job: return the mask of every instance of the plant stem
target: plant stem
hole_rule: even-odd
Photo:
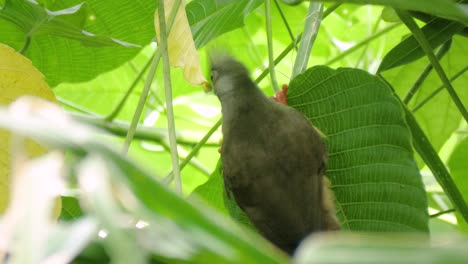
[[[290,27],[288,22],[278,2],[278,0],[274,0],[275,5],[278,11],[285,26],[291,39],[291,41],[295,43],[295,38]],[[293,47],[296,49],[297,49],[297,47]]]
[[[435,218],[445,214],[452,213],[456,211],[457,210],[453,208],[451,209],[450,209],[438,212],[438,213],[433,214],[428,217],[432,218]]]
[[[162,56],[163,64],[163,70],[165,90],[167,116],[169,136],[169,141],[172,164],[174,176],[175,191],[180,194],[182,194],[182,185],[181,181],[179,164],[178,159],[178,152],[175,131],[175,124],[172,99],[172,86],[170,72],[170,68],[168,50],[167,38],[166,25],[165,18],[164,1],[159,1],[158,9],[158,13],[160,32],[160,39],[159,44]],[[180,0],[179,3],[174,5],[173,10],[179,10]]]
[[[433,92],[427,97],[417,104],[412,110],[413,113],[420,109],[423,106],[431,99],[445,88],[445,85],[443,84],[440,86]],[[449,81],[452,83],[467,71],[468,71],[468,66],[465,66],[465,67],[454,75]]]
[[[357,61],[356,60],[355,68],[358,68],[360,64],[361,60],[363,60],[366,54],[369,47],[369,43],[367,43],[361,53]],[[380,15],[369,34],[375,34],[382,19],[382,15],[381,17]],[[362,68],[365,69],[366,69],[368,65],[367,63],[367,59],[366,57],[365,63]]]
[[[128,122],[123,122],[115,120],[111,122],[106,121],[99,117],[94,117],[77,113],[71,113],[72,117],[75,119],[85,123],[90,124],[106,131],[114,135],[124,137],[126,136],[130,126]],[[167,129],[143,126],[139,126],[136,130],[134,136],[135,139],[152,141],[156,143],[160,143],[168,138],[168,134]],[[179,144],[192,146],[200,142],[200,139],[204,137],[205,133],[201,131],[183,130],[178,130],[176,134],[177,141]],[[210,146],[218,146],[221,139],[221,133],[216,133],[212,140],[205,142],[205,145]]]
[[[311,50],[317,35],[320,27],[323,10],[323,4],[316,2],[310,2],[307,16],[304,27],[302,39],[296,58],[291,77],[291,79],[304,71],[307,67],[310,55]]]
[[[418,26],[414,20],[407,11],[395,9],[396,13],[403,22],[410,30],[417,41],[426,54],[435,70],[444,84],[446,89],[463,117],[468,124],[468,113],[467,111],[445,73],[435,55],[430,45],[422,31]]]
[[[403,101],[407,106],[409,102],[411,100],[427,77],[430,73],[432,71],[433,67],[431,63],[429,63],[425,68],[413,85],[408,92]],[[445,42],[439,50],[436,55],[437,59],[440,60],[448,51],[451,45],[452,40],[448,40],[450,41]]]
[[[108,115],[104,117],[104,120],[108,121],[112,121],[119,113],[125,104],[127,100],[142,77],[143,75],[151,64],[157,54],[159,57],[160,55],[156,50],[152,57],[148,60],[144,66],[137,75],[130,86],[127,90],[123,97],[120,100],[116,106]]]
[[[159,62],[160,56],[160,50],[158,50],[153,58],[150,70],[149,69],[147,80],[146,78],[145,84],[136,109],[129,128],[122,150],[122,155],[127,153],[134,136],[142,112],[146,102],[151,85],[153,79]]]
[[[434,176],[452,203],[460,213],[466,222],[468,222],[468,207],[458,187],[451,177],[446,167],[431,144],[429,140],[417,122],[413,115],[404,104],[400,101],[405,113],[407,123],[412,135],[414,147],[427,166],[430,168]]]
[[[150,90],[152,81],[153,80],[161,55],[159,47],[153,58],[150,70],[147,78],[141,95],[138,104],[131,122],[130,128],[129,129],[122,149],[122,153],[125,154],[127,153],[132,140],[144,107]],[[170,31],[174,22],[177,9],[172,8],[170,16],[168,30]],[[178,7],[180,4],[181,0],[176,0]]]
[[[279,87],[276,76],[276,73],[274,69],[275,65],[273,56],[273,42],[272,38],[271,11],[270,0],[265,0],[265,10],[266,28],[267,38],[268,50],[269,68],[272,85],[274,92],[278,92],[280,90]]]
[[[221,125],[222,123],[222,119],[219,119],[217,122],[207,133],[200,141],[191,151],[180,164],[180,169],[182,170],[202,147],[203,147],[208,140],[216,131]],[[163,182],[168,184],[173,180],[174,176],[173,172],[170,172],[163,180]]]
[[[343,58],[353,52],[364,46],[375,39],[383,35],[401,25],[400,23],[395,23],[391,25],[374,34],[363,40],[354,46],[346,50],[330,60],[325,63],[325,65],[329,65]]]
[[[99,115],[95,113],[88,110],[81,106],[62,98],[58,96],[56,96],[57,99],[61,104],[74,109],[75,110],[82,113],[93,116],[97,116]]]

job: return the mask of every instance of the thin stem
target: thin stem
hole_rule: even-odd
[[[433,92],[427,97],[417,104],[412,110],[413,113],[420,109],[423,106],[428,102],[435,96],[445,88],[445,86],[446,85],[442,84]],[[467,71],[468,71],[468,66],[465,66],[465,67],[454,75],[450,80],[451,83],[455,81],[457,79]]]
[[[154,59],[157,53],[157,51],[156,50],[152,57],[148,60],[144,66],[137,75],[130,86],[127,90],[127,91],[114,108],[108,115],[104,117],[104,120],[108,121],[112,121],[120,112],[123,107],[136,86],[141,79],[143,75],[147,70],[151,63]]]
[[[362,47],[375,39],[381,36],[401,25],[401,23],[395,23],[391,25],[374,34],[363,40],[354,46],[341,53],[327,62],[326,61],[325,65],[329,65],[345,57],[346,56]]]
[[[79,112],[93,116],[97,116],[99,115],[95,113],[86,109],[81,106],[69,101],[58,96],[57,95],[57,100],[62,104],[73,109],[78,111]]]
[[[99,117],[94,117],[87,115],[80,114],[75,112],[76,113],[70,113],[74,119],[90,124],[106,131],[114,135],[122,137],[126,136],[130,126],[128,122],[115,121],[110,122],[106,121]],[[145,140],[151,141],[156,143],[160,143],[168,138],[168,134],[167,129],[143,126],[138,126],[134,135],[134,139]],[[186,130],[178,130],[176,134],[178,144],[192,146],[200,142],[200,139],[204,137],[206,134],[200,131]],[[221,134],[217,133],[212,138],[205,143],[206,146],[218,146],[221,139]]]
[[[293,78],[304,71],[307,67],[310,56],[310,53],[315,40],[318,33],[321,22],[321,18],[323,11],[323,4],[316,2],[310,2],[307,16],[304,27],[302,40],[298,51],[292,73],[291,78]]]
[[[405,118],[411,133],[414,147],[427,166],[430,168],[434,176],[452,203],[460,213],[466,222],[468,222],[468,207],[460,190],[452,178],[446,167],[431,144],[429,140],[417,122],[414,116],[400,100],[401,105],[405,112]]]
[[[143,90],[140,96],[139,102],[136,109],[129,129],[122,149],[122,153],[125,154],[127,153],[130,145],[135,133],[135,131],[142,113],[150,90],[152,81],[154,77],[161,55],[159,47],[154,56],[149,73],[144,85]],[[170,15],[169,19],[169,23],[168,30],[170,31],[174,22],[176,13],[177,13],[177,9],[173,8]],[[176,3],[173,5],[179,7],[181,0],[176,0]]]
[[[160,31],[160,39],[159,44],[162,55],[163,65],[164,84],[165,88],[166,106],[169,136],[169,141],[172,165],[174,174],[174,179],[175,189],[177,193],[182,194],[182,185],[181,181],[179,164],[178,159],[178,151],[175,132],[175,123],[172,98],[172,86],[170,72],[170,65],[169,61],[168,50],[166,26],[165,18],[164,1],[159,1],[158,12],[159,23]],[[173,5],[173,9],[177,10],[179,9],[179,5]]]
[[[409,102],[413,97],[419,89],[422,84],[430,73],[432,71],[433,67],[431,63],[429,63],[425,68],[413,85],[408,92],[403,101],[404,104],[408,105]],[[450,48],[452,40],[448,40],[450,41],[445,42],[442,46],[438,51],[436,55],[437,59],[439,60],[447,53]]]
[[[435,218],[445,214],[452,213],[456,211],[456,209],[452,208],[454,209],[450,209],[438,212],[438,213],[433,214],[428,217],[432,218]]]
[[[426,54],[434,68],[445,87],[459,111],[468,124],[468,113],[444,71],[441,66],[434,53],[424,34],[413,19],[408,12],[403,10],[395,9],[396,13],[403,22],[408,27],[419,44]]]
[[[275,5],[278,11],[285,26],[287,30],[292,42],[295,42],[295,38],[290,27],[288,22],[278,2],[278,0],[274,0]],[[293,47],[296,49],[297,49],[297,47]]]
[[[194,157],[191,158],[189,162],[192,166],[200,172],[206,175],[208,177],[211,173],[208,168],[205,167],[199,160]],[[179,151],[178,152],[178,160],[182,160],[182,161],[188,156],[187,151],[182,148],[178,146]],[[166,151],[170,152],[170,147],[168,142],[167,141],[163,141],[162,143],[161,141],[161,145]],[[161,180],[165,183],[166,183],[166,177]],[[168,185],[171,182],[167,182]],[[174,178],[170,179],[173,180],[173,179]],[[171,174],[172,176],[172,171]]]
[[[128,131],[127,130],[127,135],[122,149],[122,153],[125,154],[127,153],[134,136],[142,112],[146,102],[151,85],[153,79],[161,56],[159,48],[158,50],[153,58],[150,70],[149,69],[148,75],[137,106]]]
[[[27,35],[29,36],[26,36],[24,45],[23,46],[19,52],[20,54],[24,55],[27,50],[29,47],[31,40],[31,36]]]
[[[278,92],[279,91],[279,87],[276,76],[276,73],[274,69],[275,63],[274,64],[273,51],[273,42],[272,38],[271,11],[270,0],[265,0],[265,12],[266,26],[267,38],[268,50],[269,68],[272,85],[274,92]]]
[[[367,43],[362,51],[362,52],[359,57],[357,61],[356,60],[355,68],[358,68],[360,63],[364,58],[364,57],[366,54],[369,47],[369,43]],[[371,34],[375,34],[382,19],[382,15],[381,17],[380,15],[373,27],[370,33]],[[367,63],[366,63],[365,63],[363,67],[365,70],[367,67]],[[365,61],[365,62],[367,62],[367,57]]]
[[[342,4],[340,3],[336,3],[326,9],[323,13],[323,17],[322,20],[323,20],[334,11]]]
[[[301,41],[302,35],[302,33],[297,37],[295,42],[290,43],[281,53],[274,61],[275,66],[276,65],[289,54],[289,52],[293,50],[297,43]],[[341,5],[339,4],[334,4],[324,11],[322,20],[323,20]],[[266,69],[256,78],[255,82],[258,83],[269,74],[269,69]]]
[[[181,161],[180,168],[182,170],[196,154],[205,144],[221,125],[222,123],[222,119],[219,119],[217,122],[207,133],[195,146],[182,162]],[[163,180],[163,182],[168,184],[172,181],[174,177],[173,172],[170,172]]]

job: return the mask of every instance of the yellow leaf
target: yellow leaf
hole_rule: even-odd
[[[0,105],[8,105],[17,98],[27,94],[37,96],[51,101],[56,102],[55,96],[47,84],[44,77],[32,64],[30,60],[18,53],[10,47],[0,43]],[[10,186],[10,182],[9,178],[10,172],[10,137],[9,132],[0,129],[0,214],[3,213],[9,202]],[[34,142],[27,140],[26,145],[29,155],[33,157],[41,155],[47,152],[43,147]],[[61,208],[60,201],[58,199],[54,215],[58,215]]]
[[[170,64],[174,67],[179,67],[183,68],[183,74],[185,79],[192,85],[202,85],[206,89],[207,80],[205,78],[202,72],[198,55],[185,11],[185,1],[182,1],[177,12],[174,22],[168,37],[168,49]],[[165,0],[164,2],[166,22],[168,20],[174,4],[174,0]],[[160,38],[158,14],[156,9],[155,16],[155,28],[158,39]]]

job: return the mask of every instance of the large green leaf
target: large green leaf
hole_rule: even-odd
[[[56,11],[50,11],[40,6],[36,3],[31,1],[27,1],[9,0],[0,13],[0,18],[8,21],[20,28],[24,33],[26,38],[32,38],[41,35],[46,34],[59,37],[73,39],[81,41],[83,45],[96,46],[136,46],[131,44],[104,36],[98,36],[83,30],[82,27],[86,19],[86,12],[83,7],[83,3],[64,9]],[[28,41],[24,44],[27,45]]]
[[[406,38],[385,55],[384,59],[383,59],[378,71],[381,72],[414,61],[420,58],[425,54],[412,34],[410,37]],[[422,31],[426,37],[432,48],[436,48],[447,41],[451,39],[453,35],[463,30],[464,26],[460,23],[443,19],[436,19],[423,26]]]
[[[326,173],[332,183],[332,188],[336,196],[339,217],[342,221],[344,229],[367,231],[428,231],[427,201],[420,174],[413,158],[413,152],[410,141],[410,133],[405,122],[403,111],[388,85],[378,78],[363,71],[343,68],[335,70],[322,66],[310,68],[290,83],[288,94],[289,105],[304,113],[315,126],[325,133],[328,142],[329,160]]]
[[[114,69],[135,56],[143,46],[149,44],[154,36],[153,16],[157,1],[151,0],[134,1],[130,0],[112,1],[88,0],[84,2],[79,0],[47,1],[47,9],[32,1],[12,0],[7,0],[0,13],[0,32],[6,33],[0,35],[0,41],[18,50],[26,46],[25,54],[46,77],[49,85],[54,86],[62,82],[80,82],[89,80],[104,72]],[[249,1],[245,0],[240,1],[211,0],[213,1],[192,1],[187,5],[186,10],[197,47],[200,48],[213,38],[243,25],[244,17],[261,4],[262,0]],[[30,39],[25,38],[30,34],[31,29],[38,30]],[[25,45],[26,41],[30,41],[29,45]]]
[[[118,1],[104,1],[88,0],[81,6],[80,11],[75,14],[63,15],[56,18],[49,23],[53,23],[44,33],[31,36],[30,42],[24,53],[45,76],[50,85],[54,86],[63,81],[74,82],[88,80],[103,72],[110,70],[120,65],[134,56],[141,50],[141,46],[149,43],[154,34],[152,28],[152,20],[155,1],[149,1],[145,3],[128,0]],[[27,28],[42,28],[45,21],[40,16],[51,12],[43,7],[30,3],[31,7],[25,4],[33,1],[7,0],[4,8],[0,13],[6,12],[21,15],[21,23],[12,23],[8,20],[0,20],[0,31],[9,33],[0,35],[0,41],[5,43],[19,50],[25,45],[26,37],[29,32]],[[77,37],[80,30],[84,30],[93,34],[106,37],[94,37],[108,41],[100,44],[110,44],[109,39],[113,39],[135,44],[130,46],[124,45],[96,47],[96,42],[91,42],[92,37]],[[57,13],[64,13],[72,7],[76,6],[83,1],[66,0],[68,1],[55,1],[55,5],[51,8]],[[60,28],[74,30],[66,34],[60,32]],[[25,24],[29,27],[19,27],[18,24]],[[33,8],[34,12],[27,12]]]

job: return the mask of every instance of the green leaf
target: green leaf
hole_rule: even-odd
[[[325,133],[328,139],[329,160],[326,174],[332,182],[332,188],[336,195],[338,214],[344,229],[367,231],[428,231],[427,200],[419,172],[414,160],[410,139],[411,135],[405,122],[403,111],[388,85],[377,77],[360,70],[344,68],[335,70],[322,66],[312,68],[291,81],[288,92],[288,104],[305,114],[312,123]]]
[[[62,204],[62,208],[61,213],[59,217],[59,220],[66,220],[64,221],[73,220],[79,218],[84,215],[83,214],[78,200],[76,197],[66,196],[62,196],[61,199]]]
[[[76,0],[47,1],[47,9],[30,1],[14,0],[7,0],[5,8],[0,10],[0,26],[0,32],[6,33],[0,35],[0,41],[18,50],[27,47],[24,53],[45,76],[50,86],[55,86],[62,82],[81,82],[90,80],[100,74],[118,67],[135,56],[144,45],[148,45],[155,35],[153,23],[154,12],[157,1],[151,0],[144,0],[137,2],[131,0],[111,1],[89,0],[84,3]],[[224,33],[242,26],[245,17],[263,2],[262,0],[248,1],[249,0],[235,1],[212,0],[208,1],[197,0],[191,2],[185,7],[197,48],[202,47],[211,40]],[[27,29],[40,29],[31,37],[29,46],[26,42],[26,33],[31,31]]]
[[[53,11],[47,10],[31,1],[7,0],[4,10],[0,10],[0,15],[4,17],[9,14],[14,14],[14,18],[10,15],[8,20],[0,19],[0,32],[6,32],[0,36],[0,41],[19,50],[26,48],[23,54],[30,58],[35,66],[44,74],[50,86],[55,86],[62,81],[75,82],[89,80],[101,73],[115,68],[135,56],[140,50],[142,46],[148,44],[154,36],[153,23],[153,14],[155,1],[148,1],[144,3],[125,0],[117,2],[111,1],[88,0],[78,11],[69,7],[81,7],[78,1],[74,0],[55,1],[55,5],[50,7]],[[31,29],[39,29],[28,40],[25,33],[30,33]],[[96,48],[98,44],[105,47]],[[90,32],[96,36],[88,36]],[[78,31],[84,31],[79,36]],[[30,41],[29,46],[25,41]],[[125,44],[121,43],[132,43],[131,45]]]
[[[222,34],[244,25],[244,17],[261,4],[263,3],[263,0],[239,0],[235,1],[217,0],[195,0],[187,4],[186,9],[187,17],[192,30],[193,37],[197,48],[201,48],[212,39]]]
[[[31,1],[9,0],[0,13],[0,18],[8,21],[14,24],[21,29],[26,37],[29,38],[43,34],[48,34],[54,36],[77,40],[86,45],[103,47],[104,46],[139,46],[130,43],[104,36],[95,35],[90,32],[85,31],[82,27],[86,19],[86,12],[83,7],[83,3],[62,10],[52,11],[46,9]]]
[[[410,63],[424,56],[425,54],[421,47],[413,35],[411,35],[396,46],[386,54],[377,72],[382,72],[398,66]],[[464,26],[460,23],[452,21],[437,18],[425,25],[422,30],[432,48],[434,49],[452,38],[453,35],[463,30]]]
[[[409,1],[405,0],[323,0],[326,1],[330,1],[342,3],[368,4],[389,6],[395,8],[415,11],[419,11],[458,21],[465,24],[468,24],[468,14],[467,5],[463,4],[458,4],[451,0],[413,0]]]
[[[255,230],[255,229],[245,213],[240,208],[235,201],[233,197],[228,197],[225,191],[223,177],[222,172],[222,168],[221,159],[220,159],[215,169],[207,182],[201,185],[194,190],[189,198],[198,197],[202,198],[202,199],[220,212],[226,215],[230,215],[234,220],[250,229]]]

